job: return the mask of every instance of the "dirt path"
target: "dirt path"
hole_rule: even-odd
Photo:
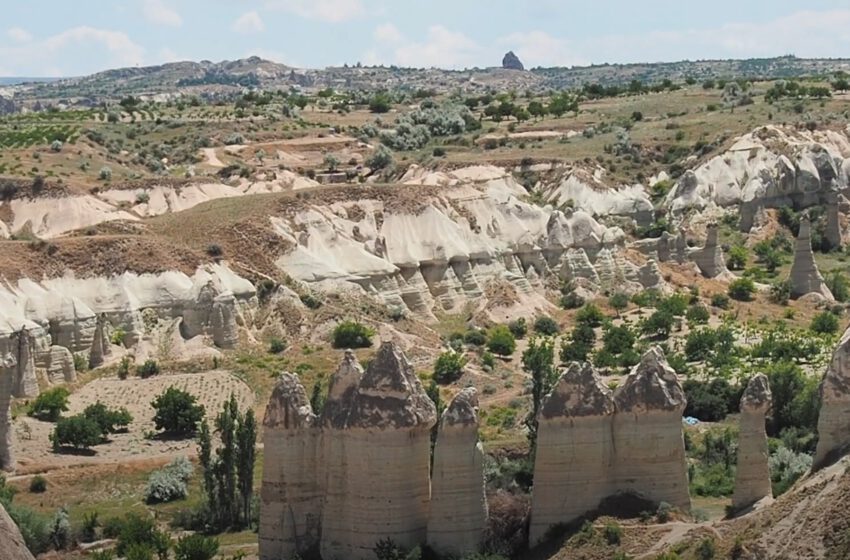
[[[202,148],[201,150],[206,160],[206,164],[218,168],[222,168],[226,165],[218,158],[217,153],[215,148]]]

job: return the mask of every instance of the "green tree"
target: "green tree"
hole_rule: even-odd
[[[667,338],[672,330],[675,320],[674,314],[666,310],[656,310],[653,314],[644,321],[641,328],[642,332],[646,335],[652,337]]]
[[[96,422],[100,428],[103,435],[111,434],[126,428],[132,421],[132,416],[126,408],[114,409],[110,409],[104,404],[99,401],[85,408],[82,415]]]
[[[488,333],[487,347],[490,352],[500,356],[509,356],[513,354],[516,348],[516,343],[515,338],[510,329],[504,325],[496,325]]]
[[[846,302],[850,299],[850,283],[845,275],[841,271],[835,270],[827,276],[826,282],[829,289],[837,301]]]
[[[528,348],[522,353],[522,366],[524,371],[532,377],[532,407],[526,420],[526,425],[528,429],[528,437],[533,457],[536,447],[536,442],[538,423],[538,416],[543,397],[550,391],[557,379],[557,374],[554,365],[554,340],[550,338],[540,338],[534,337],[529,342]]]
[[[749,253],[746,247],[740,245],[731,246],[727,256],[727,265],[730,270],[743,270],[745,267],[749,257]]]
[[[533,327],[536,333],[547,336],[554,336],[560,331],[560,327],[554,319],[548,316],[540,316],[535,321]]]
[[[182,437],[191,436],[196,432],[199,423],[203,418],[205,413],[203,405],[196,404],[197,398],[185,391],[172,386],[154,399],[151,404],[155,411],[154,421],[156,428],[168,434]]]
[[[756,290],[755,285],[752,279],[744,277],[745,278],[739,278],[731,282],[728,287],[728,296],[739,301],[751,301],[752,297]]]
[[[221,444],[216,451],[217,459],[215,471],[217,476],[217,482],[220,527],[224,528],[233,526],[238,517],[237,513],[240,503],[236,497],[237,482],[236,461],[237,448],[236,443],[236,432],[238,420],[238,404],[232,394],[230,400],[224,404],[222,409],[215,421],[216,428]]]
[[[391,107],[391,100],[389,95],[385,92],[378,92],[369,100],[369,110],[374,113],[388,113]]]
[[[449,351],[441,353],[434,365],[433,378],[437,383],[450,383],[457,380],[462,376],[464,368],[467,362],[466,358],[462,353],[453,351]]]
[[[65,418],[60,418],[57,422],[53,432],[50,437],[54,449],[58,450],[64,447],[68,447],[78,449],[88,449],[102,442],[103,435],[99,425],[94,421],[79,414]]]
[[[29,415],[44,421],[55,422],[60,418],[62,412],[68,411],[68,401],[70,394],[68,389],[60,386],[49,389],[39,394],[30,406],[28,412]]]
[[[811,321],[810,330],[816,333],[823,334],[831,334],[836,333],[839,329],[839,320],[836,315],[829,311],[824,311],[817,314]]]
[[[528,105],[527,110],[530,115],[536,119],[538,119],[544,116],[546,112],[546,110],[542,103],[538,101],[531,101]]]
[[[591,303],[588,303],[577,312],[576,317],[576,321],[579,323],[585,324],[593,328],[601,326],[605,320],[605,315],[597,306]]]
[[[239,493],[241,498],[243,523],[245,527],[249,527],[251,523],[251,506],[253,494],[253,484],[256,455],[257,425],[253,410],[249,408],[244,415],[239,415],[236,435],[237,463],[236,468]]]
[[[628,308],[629,301],[629,297],[626,293],[620,292],[616,292],[610,296],[608,301],[610,306],[617,312],[617,316],[619,317],[622,311]]]
[[[372,346],[372,337],[376,334],[374,330],[360,323],[348,320],[341,323],[334,328],[332,339],[334,348],[366,348]]]

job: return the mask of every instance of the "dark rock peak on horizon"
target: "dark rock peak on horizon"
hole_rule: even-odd
[[[513,51],[508,51],[504,56],[502,62],[502,67],[505,69],[519,70],[521,71],[525,69],[523,64],[517,56]]]

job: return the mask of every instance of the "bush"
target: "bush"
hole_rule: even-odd
[[[599,308],[595,304],[590,303],[581,308],[576,315],[576,321],[580,324],[585,324],[593,328],[601,326],[605,319],[605,316]]]
[[[508,323],[508,328],[513,335],[517,339],[521,339],[525,337],[527,333],[527,326],[526,319],[522,317]]]
[[[144,548],[165,557],[170,546],[170,538],[156,528],[156,524],[152,518],[134,513],[129,513],[119,522],[116,546],[116,551],[119,556],[127,556],[127,560],[132,549]]]
[[[585,304],[585,299],[574,291],[571,291],[565,294],[562,294],[559,300],[559,305],[564,309],[577,309]]]
[[[749,256],[749,252],[744,246],[737,245],[730,248],[727,257],[727,265],[730,270],[743,270],[745,267]]]
[[[70,522],[67,510],[61,508],[56,513],[53,518],[51,523],[50,538],[55,549],[60,551],[68,548],[72,541],[71,528]]]
[[[713,538],[705,537],[696,548],[696,555],[699,560],[711,560],[715,558],[716,552],[716,546]]]
[[[771,285],[769,295],[769,300],[773,303],[780,305],[786,305],[790,299],[791,295],[791,285],[790,280],[782,280]]]
[[[53,432],[50,437],[53,447],[57,450],[63,447],[68,447],[78,449],[87,449],[102,442],[103,438],[103,434],[98,424],[94,420],[87,418],[82,414],[78,414],[67,418],[60,418],[57,422]]]
[[[368,158],[365,161],[366,166],[373,170],[381,170],[392,166],[394,162],[393,153],[387,146],[381,144],[376,149],[374,153]]]
[[[159,374],[160,370],[158,365],[156,361],[151,359],[147,359],[142,365],[136,367],[136,373],[138,377],[144,378],[148,378]]]
[[[285,351],[286,347],[286,343],[281,338],[274,337],[270,340],[269,347],[269,352],[273,354],[279,354]]]
[[[728,292],[729,297],[739,301],[750,301],[756,290],[753,280],[749,278],[739,278],[729,283]]]
[[[188,483],[194,469],[186,457],[179,457],[161,469],[154,472],[149,476],[145,493],[146,502],[150,504],[169,502],[185,498],[188,493]]]
[[[193,435],[197,428],[199,422],[203,419],[205,412],[203,406],[196,404],[197,398],[187,392],[172,386],[155,398],[151,405],[155,411],[154,422],[157,429],[173,435],[185,437]]]
[[[94,404],[88,406],[83,412],[83,416],[95,422],[99,427],[103,435],[111,434],[124,429],[132,422],[132,416],[126,408],[114,409],[110,409],[105,405],[99,401]]]
[[[811,321],[810,330],[816,333],[823,334],[832,334],[838,332],[839,328],[839,320],[836,315],[829,311],[824,311],[817,314]]]
[[[560,331],[560,327],[556,321],[550,317],[546,316],[540,316],[535,321],[533,327],[534,331],[540,334],[550,336],[556,335]]]
[[[128,356],[124,356],[121,360],[116,371],[116,373],[119,379],[124,380],[129,376],[130,368],[131,364],[131,360]]]
[[[703,305],[696,304],[689,307],[686,313],[686,318],[689,325],[706,324],[710,318],[710,312],[708,308]]]
[[[611,295],[608,301],[610,306],[617,311],[619,316],[619,313],[627,308],[629,303],[629,296],[622,292],[618,292]]]
[[[776,497],[782,494],[786,491],[802,476],[809,472],[812,466],[812,457],[804,453],[798,453],[781,446],[772,453],[768,460],[773,492]]]
[[[175,560],[210,560],[215,557],[219,549],[219,544],[216,539],[197,534],[193,534],[181,538],[174,544],[174,550]]]
[[[352,321],[345,321],[336,326],[333,332],[332,339],[333,346],[336,348],[366,348],[372,345],[372,337],[376,334],[374,330],[360,323]]]
[[[68,389],[60,386],[45,391],[39,394],[30,406],[28,412],[29,415],[44,421],[55,422],[58,420],[62,412],[68,411],[68,400],[70,393]]]
[[[725,294],[714,294],[711,299],[711,305],[718,308],[723,309],[728,309],[730,301],[729,297]]]
[[[606,542],[610,545],[619,545],[622,539],[623,533],[622,527],[617,522],[607,522],[604,528],[603,533]]]
[[[740,398],[743,391],[742,387],[731,385],[725,378],[715,378],[708,381],[690,379],[684,380],[683,389],[687,398],[687,405],[683,415],[695,417],[705,422],[718,422],[723,420],[728,414],[737,412]]]
[[[465,343],[474,346],[482,346],[486,344],[487,338],[487,334],[483,331],[476,329],[471,329],[464,334],[464,339],[463,339]]]
[[[452,351],[448,351],[441,354],[435,363],[433,376],[435,381],[439,383],[450,383],[458,379],[462,374],[467,361],[466,357],[463,354]]]
[[[491,329],[488,334],[487,347],[490,352],[500,356],[509,356],[513,354],[516,348],[516,342],[514,336],[509,328],[504,325],[497,325]]]
[[[46,491],[47,487],[47,482],[45,478],[40,475],[36,475],[31,479],[29,487],[29,491],[32,493],[42,493]]]
[[[99,176],[100,180],[106,181],[110,181],[112,178],[112,172],[111,168],[105,166],[100,169]]]
[[[643,322],[641,329],[644,334],[651,337],[667,337],[672,330],[675,318],[671,312],[663,310],[656,310],[652,315]]]

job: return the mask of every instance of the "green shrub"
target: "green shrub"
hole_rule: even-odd
[[[188,483],[193,471],[192,465],[186,457],[178,457],[161,469],[155,471],[149,476],[145,493],[145,501],[150,504],[169,502],[185,498],[188,493]]]
[[[124,356],[121,360],[117,369],[116,373],[119,379],[124,380],[129,376],[131,361],[130,357]]]
[[[756,290],[753,280],[749,278],[739,278],[729,283],[728,292],[729,297],[739,301],[750,301]]]
[[[791,285],[790,280],[785,280],[776,282],[771,285],[769,295],[769,300],[773,303],[780,305],[786,305],[790,299],[791,295]]]
[[[150,517],[131,512],[125,516],[119,525],[116,546],[116,551],[119,556],[128,555],[132,548],[143,547],[165,557],[170,546],[170,538],[156,528],[155,521]]]
[[[47,482],[45,478],[40,475],[36,475],[31,479],[29,487],[29,491],[32,493],[42,493],[46,491],[47,487]]]
[[[59,419],[62,413],[68,411],[68,401],[70,394],[68,389],[60,386],[45,391],[39,394],[30,406],[28,412],[29,415],[44,421],[55,422]]]
[[[608,301],[610,306],[617,311],[618,315],[623,310],[627,309],[629,303],[629,299],[628,295],[622,292],[618,292],[611,295]]]
[[[576,315],[576,319],[577,323],[585,324],[593,328],[601,326],[605,319],[605,315],[595,304],[590,303],[587,304],[578,311]]]
[[[344,321],[335,327],[332,337],[333,346],[336,348],[365,348],[372,346],[372,337],[376,334],[374,330],[360,323],[353,321]]]
[[[692,416],[706,422],[718,422],[723,420],[728,414],[737,412],[742,391],[741,387],[732,385],[724,378],[714,378],[708,381],[693,379],[688,379],[683,382],[683,389],[687,398],[687,404],[684,412],[685,416]]]
[[[728,253],[726,263],[730,270],[743,270],[745,267],[749,257],[749,253],[746,247],[738,245],[731,247]]]
[[[138,377],[144,378],[148,378],[160,374],[160,369],[156,361],[151,359],[148,359],[141,365],[136,368],[136,373]]]
[[[517,319],[508,323],[508,328],[513,335],[517,339],[521,339],[525,337],[527,333],[527,325],[526,320],[523,316]]]
[[[777,497],[785,492],[801,477],[810,471],[812,464],[812,456],[805,453],[797,453],[784,447],[780,446],[770,456],[768,460],[773,492]]]
[[[174,550],[175,560],[212,560],[218,552],[219,548],[219,544],[216,539],[197,534],[193,534],[181,538],[174,544]]]
[[[487,347],[490,352],[500,356],[509,356],[513,354],[516,348],[516,342],[514,336],[508,328],[504,325],[497,325],[490,330],[488,334]]]
[[[126,334],[127,334],[125,330],[119,327],[113,332],[110,338],[110,342],[114,345],[119,345],[123,346],[126,338]]]
[[[485,351],[481,357],[481,361],[482,365],[492,370],[495,366],[495,356],[489,351]]]
[[[644,321],[641,327],[642,332],[646,335],[652,337],[667,337],[672,330],[675,320],[673,314],[665,310],[657,310]]]
[[[711,305],[718,308],[723,309],[728,309],[730,301],[729,296],[720,293],[712,296],[711,301]]]
[[[696,555],[699,560],[711,560],[715,558],[716,552],[716,546],[714,540],[709,537],[705,537],[696,548]]]
[[[103,434],[97,422],[82,415],[78,414],[67,418],[60,418],[57,422],[53,432],[50,437],[51,442],[56,450],[66,447],[77,449],[87,449],[102,442],[103,438]]]
[[[560,332],[560,327],[556,321],[550,317],[546,316],[539,316],[534,323],[533,328],[536,333],[549,336],[553,336]]]
[[[285,351],[286,347],[285,341],[276,337],[272,337],[269,343],[269,352],[273,354],[279,354]]]
[[[824,311],[817,314],[811,321],[810,330],[816,333],[823,334],[832,334],[838,332],[839,328],[839,320],[836,315],[829,311]]]
[[[469,329],[464,335],[463,339],[465,343],[474,346],[483,346],[487,341],[487,335],[484,331],[477,329]]]
[[[467,362],[466,358],[463,354],[452,351],[448,351],[441,354],[435,363],[433,377],[438,383],[450,383],[461,377],[464,368]]]
[[[99,401],[85,408],[82,415],[95,422],[99,427],[103,435],[115,433],[128,427],[132,420],[132,416],[126,408],[114,409],[110,409]]]
[[[610,545],[619,545],[622,539],[623,533],[622,527],[617,522],[607,522],[603,530],[603,535],[606,541]]]
[[[67,549],[72,544],[72,532],[68,513],[66,509],[60,508],[55,514],[51,522],[50,531],[50,537],[53,547],[58,551]]]
[[[710,312],[708,308],[700,304],[695,304],[688,307],[686,314],[686,318],[689,325],[706,324],[710,318]]]
[[[154,422],[157,429],[176,436],[186,437],[194,434],[199,423],[205,415],[204,406],[196,404],[197,398],[187,392],[171,386],[153,400],[151,404],[155,411]]]

